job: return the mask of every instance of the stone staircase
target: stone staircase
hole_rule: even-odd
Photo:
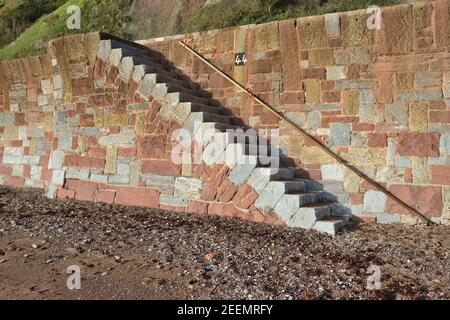
[[[337,202],[339,195],[333,194],[340,191],[333,187],[333,181],[315,181],[295,178],[294,167],[279,167],[282,162],[282,154],[273,146],[268,145],[268,155],[261,157],[258,152],[264,137],[247,137],[241,134],[236,134],[236,130],[242,131],[242,127],[233,125],[229,112],[221,107],[219,103],[211,98],[210,93],[201,90],[199,85],[191,81],[173,67],[158,53],[124,42],[109,39],[101,41],[98,58],[117,67],[123,79],[130,79],[139,84],[136,92],[145,99],[152,97],[167,101],[160,110],[160,115],[166,120],[176,121],[192,135],[197,143],[205,150],[203,160],[208,166],[223,161],[230,169],[229,180],[239,187],[246,183],[250,185],[258,195],[254,205],[262,214],[273,213],[290,227],[308,229],[312,229],[334,235],[347,223],[350,217],[342,213]]]

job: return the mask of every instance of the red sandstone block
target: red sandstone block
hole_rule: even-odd
[[[58,188],[57,193],[57,198],[60,199],[64,199],[68,198],[69,199],[73,199],[75,196],[75,192],[74,190],[70,190],[62,188]]]
[[[0,166],[0,174],[9,175],[13,174],[12,173],[12,167]],[[1,156],[0,158],[2,158],[2,155],[0,155]]]
[[[8,178],[6,184],[13,187],[19,188],[23,188],[25,183],[25,178],[23,177],[11,176],[9,177]]]
[[[354,193],[352,194],[351,195],[351,204],[354,205],[360,205],[364,203],[364,193]]]
[[[202,196],[202,200],[209,201],[214,201],[216,198],[218,187],[219,186],[215,183],[204,183],[203,185]]]
[[[97,188],[98,190],[98,184],[94,182],[86,181],[78,181],[77,185],[76,183],[75,199],[82,201],[87,201],[94,202],[96,198]]]
[[[255,202],[258,197],[258,195],[252,188],[252,187],[247,184],[244,184],[237,192],[232,201],[236,207],[243,209],[247,209]]]
[[[15,113],[15,125],[18,126],[25,126],[26,124],[25,114],[23,113]]]
[[[115,205],[116,204],[127,206],[134,206],[152,208],[158,208],[159,204],[159,191],[154,189],[146,188],[119,187],[117,186],[116,191]]]
[[[83,114],[81,115],[80,116],[80,126],[83,127],[94,127],[94,116],[89,114]]]
[[[426,156],[435,157],[439,157],[440,133],[400,133],[399,135],[397,147],[398,153],[401,156],[409,156],[428,157]]]
[[[433,186],[423,186],[401,185],[394,185],[389,188],[391,192],[403,201],[414,208],[418,209],[419,212],[428,217],[441,217],[443,210],[442,188]],[[389,213],[407,214],[410,213],[396,202],[389,198],[387,207]]]
[[[87,96],[91,95],[95,93],[93,85],[93,80],[89,78],[85,78],[87,79],[73,79],[71,80],[72,84],[72,93],[74,97],[81,96]]]
[[[298,92],[286,92],[281,95],[281,103],[282,105],[289,104],[304,104],[305,102],[305,97],[304,92],[300,91]]]
[[[204,202],[196,201],[190,201],[187,208],[187,212],[190,213],[203,214],[207,214],[208,212],[208,203]]]
[[[450,123],[450,111],[436,111],[432,110],[434,111],[430,111],[429,116],[429,120],[430,122],[443,123]]]
[[[102,147],[94,146],[90,146],[88,149],[88,153],[87,151],[88,156],[98,158],[105,158],[106,156],[106,149]]]
[[[386,147],[387,145],[387,135],[385,134],[381,134],[369,133],[367,136],[367,147],[374,147],[372,148],[379,147]]]
[[[361,191],[366,191],[371,190],[378,191],[378,189],[374,186],[368,182],[364,180],[362,182],[361,180],[360,187]],[[383,183],[379,183],[384,186],[387,184]]]
[[[113,204],[116,194],[116,192],[112,190],[98,190],[97,195],[96,201],[108,204]]]
[[[268,73],[272,72],[272,59],[264,59],[260,60],[256,60],[249,64],[249,67],[250,73],[255,74],[264,73]]]
[[[323,101],[323,102],[328,103],[336,103],[341,101],[341,95],[340,91],[324,91],[322,95]]]
[[[279,219],[276,215],[272,214],[265,215],[261,213],[258,211],[252,211],[250,214],[252,215],[251,220],[258,223],[263,223],[271,225],[280,226],[286,226],[286,223]]]
[[[119,148],[117,151],[117,153],[118,157],[125,158],[131,157],[135,157],[137,153],[137,149],[135,148]]]
[[[446,110],[446,105],[445,101],[437,101],[435,102],[430,102],[429,105],[429,110]]]
[[[23,176],[27,178],[30,176],[31,166],[29,165],[24,165],[23,168]]]
[[[219,187],[217,191],[219,201],[222,202],[228,202],[232,200],[237,191],[237,187],[228,179],[225,179]]]
[[[324,91],[329,91],[334,89],[334,85],[335,85],[334,81],[328,80],[325,80],[321,81],[321,90]]]
[[[233,204],[219,203],[210,203],[208,207],[208,214],[221,216],[232,217],[236,217],[245,218],[246,214],[241,211],[234,206]]]
[[[411,183],[413,182],[412,173],[412,168],[407,168],[405,169],[405,173],[404,182],[407,183]]]
[[[347,69],[347,78],[351,80],[355,79],[359,79],[360,75],[360,65],[354,64],[350,65],[349,65]]]
[[[375,223],[376,221],[376,216],[368,215],[360,215],[359,217],[358,215],[358,220],[359,218],[362,222],[367,223]]]
[[[150,173],[166,175],[178,175],[181,173],[181,169],[180,165],[178,165],[170,161],[160,160],[146,160],[148,161],[143,161],[142,166],[142,172],[145,173]]]
[[[260,120],[262,125],[268,125],[277,124],[279,120],[279,119],[276,115],[269,111],[265,112],[263,112],[260,116]]]
[[[68,168],[69,167],[92,168],[103,169],[105,165],[105,160],[103,159],[92,157],[83,157],[75,155],[66,155],[65,158],[65,164]]]
[[[430,166],[430,171],[432,179],[432,183],[435,184],[446,185],[450,185],[450,166]]]
[[[359,119],[359,117],[355,116],[328,116],[326,117],[322,117],[322,122],[323,124],[338,123],[358,123]]]
[[[256,93],[267,92],[272,92],[272,82],[264,81],[266,82],[257,82],[252,85],[252,91]]]
[[[171,131],[167,126],[161,127],[162,124],[167,125],[163,122],[159,120],[158,126],[156,126],[157,132],[158,135],[149,135],[142,137],[137,137],[137,153],[139,157],[159,159],[164,158],[166,151],[166,145],[167,147],[166,141],[168,136]]]
[[[364,123],[353,123],[352,126],[352,130],[355,131],[373,131],[375,130],[375,126],[374,124]]]
[[[172,205],[160,204],[160,209],[164,210],[169,211],[180,213],[185,213],[187,209],[187,207],[185,206],[176,206]]]
[[[326,69],[324,68],[306,68],[308,69],[304,69],[301,71],[302,77],[302,79],[325,79],[326,77]]]

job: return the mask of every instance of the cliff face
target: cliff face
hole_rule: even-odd
[[[130,10],[131,20],[126,27],[126,31],[131,35],[133,39],[141,39],[181,33],[195,15],[198,10],[208,1],[206,0],[135,0]]]

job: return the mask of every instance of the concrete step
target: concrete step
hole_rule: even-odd
[[[138,82],[145,77],[152,81],[155,85],[157,83],[168,82],[176,84],[181,87],[185,87],[192,89],[199,89],[199,87],[193,88],[189,86],[189,87],[186,84],[178,75],[178,74],[161,69],[154,65],[152,65],[148,62],[144,64],[139,64],[134,66],[133,75],[133,80]]]
[[[133,61],[134,65],[144,65],[148,64],[153,66],[160,70],[164,70],[172,74],[174,69],[172,66],[166,64],[162,64],[148,56],[141,55],[135,51],[133,51],[126,49],[120,48],[118,49],[113,49],[110,61],[114,63],[118,63],[119,55],[122,58],[120,59],[129,58]]]
[[[168,93],[183,93],[196,97],[204,98],[198,90],[194,90],[183,87],[181,87],[175,84],[169,83],[157,83],[153,89],[153,93],[152,94],[159,99],[163,99]]]
[[[168,93],[167,97],[170,103],[175,105],[181,102],[186,102],[197,103],[209,106],[217,106],[217,104],[214,100],[207,98],[193,96],[182,92],[175,92],[173,93]]]
[[[345,226],[348,221],[347,218],[343,217],[327,217],[325,218],[317,221],[312,228],[314,230],[334,236]]]
[[[297,211],[288,224],[290,227],[306,229],[310,229],[314,226],[316,222],[326,217],[331,216],[333,203],[321,203],[315,202],[317,203],[311,203],[301,207]]]
[[[188,118],[188,121],[208,122],[212,122],[221,123],[229,125],[231,121],[230,117],[207,112],[192,112]]]
[[[112,49],[124,49],[130,52],[133,52],[134,55],[153,60],[160,63],[164,63],[164,59],[160,53],[153,51],[149,49],[140,48],[124,42],[111,39],[105,39],[100,41],[100,48],[99,52],[98,57],[104,61],[107,60]]]
[[[200,104],[193,103],[187,102],[182,102],[184,103],[179,103],[175,108],[173,112],[172,118],[182,123],[185,123],[188,119],[191,113],[199,112],[203,112],[211,114],[220,115],[221,115],[222,109],[220,108],[215,107],[207,106]]]
[[[270,213],[284,196],[289,193],[300,192],[304,191],[305,187],[304,183],[300,181],[270,181],[264,188],[257,199],[255,203],[255,207],[263,213],[266,214]],[[300,202],[300,197],[297,197],[298,201]],[[300,207],[298,204],[297,209]],[[294,199],[296,197],[291,197]]]
[[[152,70],[157,70],[148,65],[138,65],[134,67],[133,80],[138,82],[145,76],[153,81],[155,84],[160,83],[170,83],[179,87],[188,89],[193,90],[200,90],[200,85],[194,86],[193,87],[192,83],[187,82],[173,77],[171,73],[164,72],[164,74],[156,72],[153,73]]]
[[[284,194],[276,205],[274,209],[275,214],[289,225],[292,219],[294,219],[297,214],[298,216],[299,209],[310,204],[316,203],[320,200],[320,196],[315,193],[306,193],[302,193],[290,194]]]

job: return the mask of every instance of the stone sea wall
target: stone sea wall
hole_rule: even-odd
[[[228,111],[233,125],[258,129],[279,129],[279,146],[284,155],[283,167],[295,167],[296,178],[320,181],[328,192],[335,194],[339,203],[353,215],[367,221],[416,223],[417,219],[408,215],[403,208],[338,164],[326,154],[243,93],[239,91],[179,45],[178,40],[184,41],[277,109],[319,138],[334,151],[383,185],[397,196],[437,222],[447,223],[450,216],[450,1],[442,0],[382,8],[380,29],[369,29],[366,22],[372,15],[364,10],[193,34],[141,41],[143,45],[162,55]],[[232,168],[225,165],[208,166],[192,164],[180,165],[170,160],[175,144],[170,138],[174,131],[185,126],[186,119],[166,115],[170,97],[158,91],[146,92],[137,68],[133,65],[128,69],[125,58],[102,50],[100,34],[87,34],[66,37],[50,41],[46,55],[0,62],[0,182],[11,186],[43,188],[49,197],[54,197],[158,208],[187,212],[232,216],[254,221],[283,224],[279,216],[261,212],[255,205],[259,195],[249,183],[237,184],[230,180]],[[239,52],[245,53],[248,61],[242,66],[235,66],[235,54]]]

